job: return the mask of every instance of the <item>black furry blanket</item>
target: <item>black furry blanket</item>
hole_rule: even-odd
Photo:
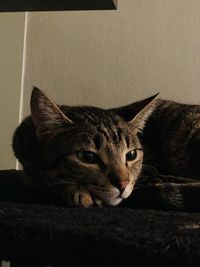
[[[22,172],[12,171],[0,171],[0,239],[1,243],[0,248],[0,259],[26,264],[22,266],[41,266],[45,265],[62,266],[116,266],[120,266],[124,267],[129,266],[200,266],[200,213],[189,213],[172,211],[141,209],[119,208],[92,208],[86,209],[68,208],[49,203],[40,196],[34,196],[32,192],[28,192],[22,185]]]

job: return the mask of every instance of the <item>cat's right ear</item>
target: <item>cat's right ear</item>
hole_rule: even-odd
[[[153,111],[156,106],[156,100],[159,93],[156,94],[140,101],[135,102],[129,105],[114,109],[111,110],[114,111],[114,112],[135,128],[141,131],[144,128],[146,120],[147,120],[150,115]]]
[[[31,99],[30,101],[31,113],[34,125],[35,125],[36,129],[36,134],[39,140],[42,141],[48,140],[50,139],[61,131],[62,131],[62,127],[60,127],[64,124],[67,124],[72,125],[73,123],[70,119],[66,117],[56,104],[51,101],[42,90],[41,90],[36,87],[34,87],[32,91]]]

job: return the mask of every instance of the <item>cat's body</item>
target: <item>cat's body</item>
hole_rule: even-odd
[[[200,175],[198,160],[200,146],[199,142],[200,134],[200,106],[194,106],[179,104],[170,101],[155,99],[155,96],[122,108],[107,110],[90,107],[79,107],[57,106],[48,99],[40,90],[35,88],[32,95],[31,102],[32,116],[25,119],[16,131],[13,140],[13,146],[15,154],[23,166],[28,184],[38,190],[52,190],[56,194],[60,194],[69,206],[79,206],[88,207],[94,204],[99,205],[105,204],[115,206],[130,195],[139,179],[142,167],[151,166],[163,174],[199,179]]]
[[[158,99],[156,105],[156,107],[147,121],[143,134],[144,146],[147,150],[145,154],[146,158],[144,161],[148,161],[148,163],[154,165],[159,171],[159,173],[196,179],[200,179],[200,163],[199,159],[200,153],[200,105],[191,105],[176,103],[176,102]]]

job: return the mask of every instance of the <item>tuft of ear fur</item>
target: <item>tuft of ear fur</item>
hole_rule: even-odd
[[[131,104],[126,106],[120,107],[112,110],[115,112],[127,122],[135,128],[137,128],[140,130],[142,130],[144,128],[146,120],[147,120],[150,115],[153,111],[156,106],[156,100],[159,93],[156,94],[146,99],[145,99]]]
[[[47,140],[54,136],[59,132],[62,131],[61,126],[63,123],[71,125],[73,123],[70,119],[66,117],[56,104],[51,101],[46,95],[43,91],[36,87],[34,87],[32,91],[31,99],[30,101],[31,113],[34,125],[35,125],[36,129],[36,134],[38,138],[40,141]]]

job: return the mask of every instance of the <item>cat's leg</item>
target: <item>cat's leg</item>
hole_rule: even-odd
[[[200,181],[195,179],[175,176],[169,175],[164,175],[160,174],[155,168],[151,168],[147,167],[141,174],[136,183],[133,191],[130,197],[123,204],[123,206],[135,208],[165,209],[170,210],[200,211]]]
[[[146,183],[154,183],[152,184],[159,183],[191,183],[200,182],[200,180],[195,179],[176,176],[168,174],[161,174],[161,173],[155,166],[151,165],[143,164],[142,171],[138,180],[139,184],[141,181],[143,184]]]
[[[33,175],[26,175],[28,181],[27,186],[36,200],[46,203],[57,203],[69,207],[83,207],[87,208],[91,206],[101,207],[102,201],[92,194],[84,185],[76,184],[68,179],[63,179],[62,177],[58,178],[59,177],[53,177],[44,173],[40,173]]]
[[[100,199],[96,198],[96,197],[91,195],[91,194],[84,186],[78,185],[68,185],[64,187],[63,188],[62,193],[62,197],[64,201],[68,206],[73,207],[83,207],[87,208],[91,206],[96,206],[101,207],[102,203]]]
[[[200,211],[200,182],[190,182],[188,181],[192,179],[182,178],[182,180],[186,179],[186,183],[179,183],[181,182],[175,183],[157,183],[154,185],[156,189],[158,196],[159,200],[164,208],[167,209],[178,210],[191,211]]]

